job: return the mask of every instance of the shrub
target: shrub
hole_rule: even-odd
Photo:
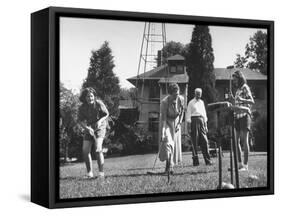
[[[265,115],[260,115],[256,120],[253,125],[252,130],[254,142],[254,150],[257,151],[267,151],[267,116]]]
[[[114,146],[118,146],[122,145],[122,149],[120,148],[122,155],[141,154],[147,153],[152,151],[152,137],[147,130],[144,129],[136,126],[133,124],[130,125],[123,122],[123,121],[118,120],[115,122],[114,129],[114,134],[110,139],[110,145]]]

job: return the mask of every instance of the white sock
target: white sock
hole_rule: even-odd
[[[93,177],[93,172],[91,171],[86,174],[90,177]]]

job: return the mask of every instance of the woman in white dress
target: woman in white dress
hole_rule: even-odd
[[[183,117],[184,98],[179,95],[179,87],[177,83],[173,83],[169,85],[168,92],[169,95],[164,98],[161,102],[160,123],[160,133],[161,139],[159,148],[159,155],[160,161],[166,161],[166,167],[165,171],[168,172],[169,170],[173,173],[173,166],[177,164],[182,161],[181,135],[181,124]],[[168,161],[171,157],[171,161],[170,168]]]

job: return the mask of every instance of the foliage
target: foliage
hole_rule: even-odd
[[[262,115],[258,117],[257,118],[253,125],[252,130],[253,135],[254,139],[254,147],[255,151],[267,151],[267,117],[266,115]]]
[[[120,121],[116,121],[115,128],[115,134],[114,138],[115,142],[120,143],[122,146],[122,155],[138,154],[147,153],[152,151],[152,138],[148,131],[144,129],[131,124],[127,124],[122,121],[118,120]]]
[[[136,100],[137,98],[137,92],[136,90],[138,89],[134,88],[128,88],[130,89],[125,88],[121,88],[120,90],[119,99],[122,100]]]
[[[105,103],[109,111],[111,117],[114,118],[118,117],[119,113],[119,108],[118,110],[119,102],[119,95],[120,91],[119,80],[113,71],[113,69],[115,66],[114,62],[111,47],[110,49],[109,44],[106,40],[98,50],[94,50],[91,52],[90,65],[88,69],[88,74],[83,84],[83,88],[92,87],[96,90],[98,97],[102,99]]]
[[[238,68],[244,68],[247,63],[247,59],[243,56],[239,55],[241,54],[236,54],[236,59],[234,63],[235,67]]]
[[[214,68],[214,57],[212,45],[212,39],[209,31],[209,27],[207,26],[196,25],[193,30],[191,42],[189,45],[189,50],[185,57],[187,62],[187,68],[189,75],[190,79],[189,84],[189,89],[190,95],[189,93],[190,100],[194,95],[194,89],[200,87],[203,91],[202,98],[208,103],[212,102],[216,100],[215,79]]]
[[[267,74],[267,50],[268,52],[267,45],[267,33],[260,30],[259,30],[251,37],[245,47],[245,53],[243,57],[239,54],[237,54],[236,61],[235,59],[234,65],[239,68],[247,68],[260,70],[259,71],[264,74]]]
[[[79,100],[78,95],[76,95],[70,90],[64,87],[62,83],[60,85],[60,157],[64,158],[64,162],[65,161],[72,157],[80,158],[82,156],[79,154],[81,146],[78,144],[82,142],[82,133],[80,129],[77,125],[77,116],[79,104]]]
[[[177,54],[184,56],[187,54],[188,50],[188,45],[185,45],[179,42],[171,41],[170,41],[166,43],[162,50],[163,54],[163,63],[166,63],[166,60],[167,58]]]

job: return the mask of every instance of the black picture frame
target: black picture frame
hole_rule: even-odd
[[[31,201],[48,208],[56,208],[118,204],[137,203],[198,199],[230,197],[274,194],[274,21],[237,19],[195,16],[163,14],[131,12],[102,10],[70,8],[54,7],[50,7],[31,14]],[[268,162],[267,167],[268,172],[267,187],[216,191],[178,192],[166,194],[128,195],[124,196],[89,198],[65,199],[60,199],[58,195],[59,185],[59,162],[58,151],[59,145],[58,141],[59,109],[59,17],[94,18],[120,20],[161,22],[172,23],[195,24],[240,27],[247,27],[266,28],[268,32],[268,115],[269,122],[268,125]]]

